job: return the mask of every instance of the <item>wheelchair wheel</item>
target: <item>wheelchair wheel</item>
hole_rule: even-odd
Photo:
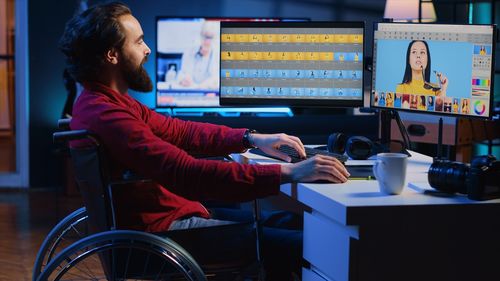
[[[143,232],[123,230],[116,230],[99,233],[82,239],[62,251],[48,264],[40,275],[37,281],[58,280],[189,280],[196,281],[207,280],[200,267],[184,249],[171,240]]]
[[[54,257],[65,248],[82,238],[88,236],[87,217],[86,207],[82,207],[68,215],[55,226],[45,238],[38,252],[33,269],[33,280],[36,280],[37,278],[51,260]]]

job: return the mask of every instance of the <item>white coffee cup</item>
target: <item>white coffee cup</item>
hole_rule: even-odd
[[[373,167],[373,171],[376,178],[379,184],[380,192],[387,194],[400,194],[406,184],[406,179],[407,161],[408,155],[401,153],[379,153]]]

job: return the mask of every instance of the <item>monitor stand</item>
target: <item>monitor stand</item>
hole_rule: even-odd
[[[439,160],[443,159],[441,153],[442,155],[442,147],[443,129],[443,118],[441,117],[439,118],[438,127],[438,135],[437,150],[436,157],[435,159]]]
[[[403,144],[402,153],[404,153],[411,157],[411,154],[406,150],[411,148],[411,143],[406,128],[403,124],[399,115],[398,111],[389,109],[380,109],[381,121],[381,144],[385,146],[390,150],[391,138],[391,119],[395,119],[399,130],[403,140]]]

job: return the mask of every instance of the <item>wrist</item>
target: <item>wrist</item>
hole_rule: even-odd
[[[256,144],[256,138],[257,138],[256,134],[258,134],[257,131],[254,130],[250,131],[250,132],[248,136],[249,143],[252,148],[259,147]]]
[[[255,145],[254,133],[255,134],[258,132],[255,130],[251,129],[247,129],[244,134],[243,137],[242,142],[244,147],[247,148],[253,148],[257,147]]]
[[[281,165],[281,184],[288,183],[292,182],[292,173],[290,165]]]

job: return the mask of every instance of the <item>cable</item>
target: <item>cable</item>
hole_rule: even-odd
[[[405,147],[405,149],[407,148],[411,150],[411,141],[405,126],[404,126],[398,112],[394,111],[393,114],[394,114],[394,118],[400,131]]]
[[[439,117],[438,126],[438,135],[437,152],[436,157],[437,159],[441,159],[442,149],[443,130],[443,118],[441,117]]]

